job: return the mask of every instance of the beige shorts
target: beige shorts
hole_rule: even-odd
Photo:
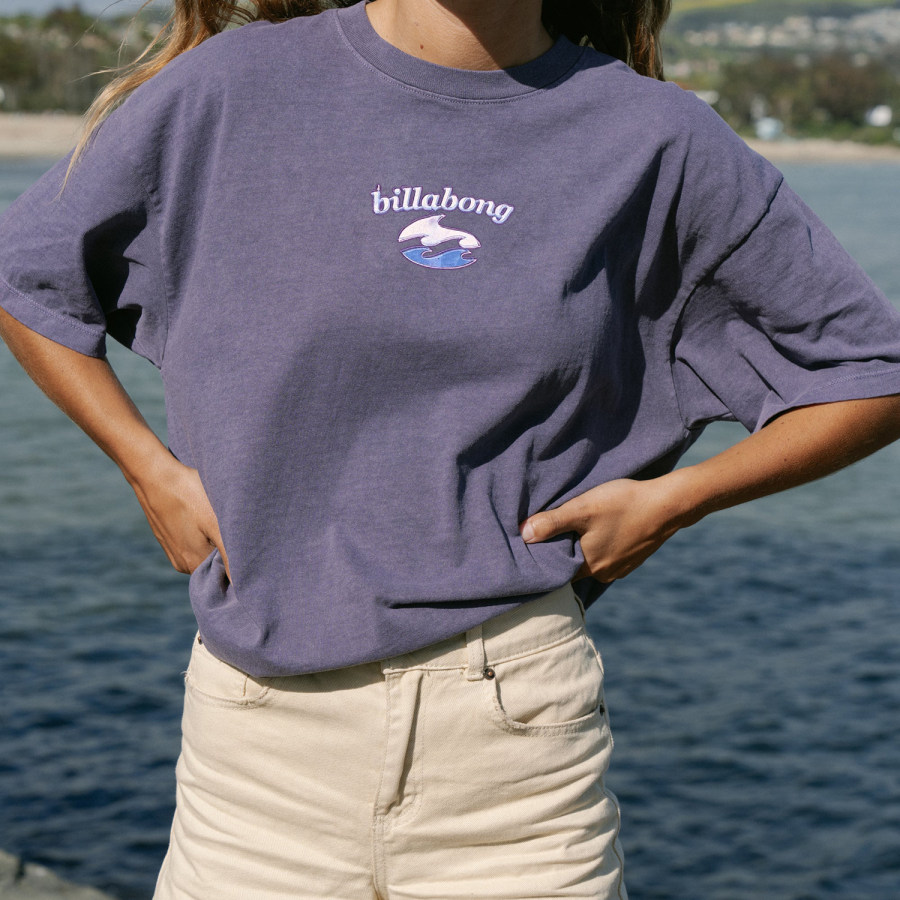
[[[177,804],[170,845],[157,885],[155,900],[516,900],[569,897],[624,900],[618,806],[603,780],[612,746],[603,694],[603,670],[569,584],[458,637],[401,657],[328,672],[258,680],[220,661],[196,640],[186,678],[182,752],[177,767]]]

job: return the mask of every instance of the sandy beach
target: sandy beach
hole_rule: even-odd
[[[21,113],[0,113],[0,158],[40,158],[55,159],[64,155],[76,142],[82,120],[80,116],[50,113],[43,114]]]
[[[889,162],[900,163],[900,146],[885,145],[881,146],[870,145],[849,141],[837,141],[821,139],[808,139],[765,141],[750,139],[748,145],[775,164],[810,162]]]
[[[76,142],[82,120],[79,116],[59,114],[0,113],[0,158],[58,158],[65,154]],[[755,150],[776,164],[802,162],[894,162],[900,164],[900,146],[872,146],[846,141],[836,141],[813,139],[791,140],[769,141],[749,140],[748,144]]]

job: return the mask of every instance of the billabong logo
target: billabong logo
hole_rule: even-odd
[[[398,243],[418,239],[421,245],[401,251],[403,255],[412,262],[425,267],[437,269],[454,269],[468,266],[477,261],[469,251],[480,247],[482,243],[473,235],[464,231],[448,228],[440,224],[444,215],[436,215],[417,220],[405,228],[398,237]],[[451,241],[458,243],[458,247],[437,253],[432,252],[434,248]]]
[[[450,212],[472,213],[489,217],[495,224],[503,225],[515,210],[511,204],[498,203],[492,200],[470,196],[458,196],[451,187],[445,187],[442,193],[425,193],[421,186],[397,188],[383,193],[379,184],[375,191],[371,192],[373,203],[373,212],[378,215],[394,212],[429,211],[433,213]]]

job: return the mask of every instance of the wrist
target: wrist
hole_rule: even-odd
[[[166,477],[171,468],[177,461],[154,433],[148,429],[131,437],[114,458],[126,480],[136,492],[140,493],[145,487]]]
[[[658,495],[666,521],[670,524],[672,532],[694,525],[712,511],[711,499],[708,495],[705,482],[693,465],[670,472],[654,481],[659,489]]]

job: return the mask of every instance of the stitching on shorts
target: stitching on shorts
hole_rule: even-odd
[[[244,678],[241,698],[223,697],[204,690],[198,683],[190,663],[184,674],[185,685],[205,703],[225,709],[251,709],[264,705],[269,702],[272,685],[266,681],[253,679],[246,673],[236,670],[242,674]],[[195,644],[192,651],[192,664],[194,653],[199,653],[208,657],[215,663],[221,666],[233,667],[216,657],[201,643],[195,637]],[[248,682],[252,680],[260,686],[260,691],[254,696],[247,699],[246,695]]]
[[[620,806],[616,797],[606,786],[604,780],[601,780],[603,793],[612,804],[616,812],[616,825],[615,832],[613,836],[612,849],[619,863],[618,870],[618,876],[616,884],[616,892],[618,900],[625,900],[622,893],[624,885],[624,859],[620,849],[621,811]]]
[[[510,717],[502,707],[497,696],[495,687],[491,681],[486,679],[482,682],[490,700],[491,719],[502,730],[510,734],[520,736],[541,735],[550,736],[570,734],[583,732],[594,726],[594,722],[605,706],[602,702],[593,710],[587,714],[571,721],[559,723],[537,724],[520,723]]]
[[[424,791],[424,755],[425,751],[423,719],[424,720],[426,684],[431,685],[427,671],[419,681],[419,710],[416,716],[416,727],[408,739],[415,744],[413,751],[414,756],[413,764],[410,768],[410,776],[407,780],[407,789],[415,772],[415,784],[412,798],[405,808],[398,808],[388,822],[388,827],[395,822],[406,822],[421,805]]]
[[[489,656],[487,662],[491,664],[499,664],[523,658],[566,643],[579,637],[583,633],[587,634],[582,625],[578,625],[574,630],[554,640],[535,646],[531,645],[507,655],[497,657]],[[448,671],[452,670],[467,669],[467,663],[463,662],[459,664],[433,664],[425,663],[414,665],[393,667],[384,669],[385,674],[390,673],[397,673],[414,670]],[[486,643],[489,644],[491,638],[487,638]]]
[[[561,645],[578,638],[583,632],[583,627],[580,625],[576,625],[575,629],[559,638],[537,646],[524,646],[502,657],[496,657],[490,656],[487,662],[498,664],[526,657]],[[487,638],[486,643],[489,647],[490,638]]]
[[[205,702],[223,709],[229,709],[237,711],[256,708],[267,704],[270,700],[271,687],[267,686],[263,687],[260,693],[251,699],[227,699],[208,693],[198,686],[188,670],[185,674],[185,682],[192,692]]]

